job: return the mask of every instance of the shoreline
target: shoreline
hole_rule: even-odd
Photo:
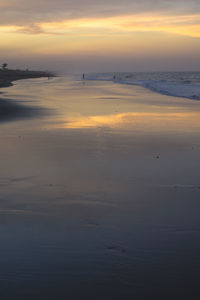
[[[0,88],[9,87],[13,85],[13,81],[24,79],[38,78],[47,77],[55,77],[56,75],[54,73],[45,71],[36,71],[22,70],[18,70],[4,69],[6,70],[1,69],[0,72]]]
[[[32,117],[44,115],[45,111],[43,108],[39,107],[34,107],[28,106],[24,104],[13,102],[12,99],[4,99],[0,97],[0,123],[5,122],[23,119],[32,118]],[[18,70],[0,69],[0,88],[5,88],[13,86],[13,82],[17,80],[47,77],[47,78],[51,77],[55,77],[56,75],[50,72],[40,71]],[[1,95],[3,93],[1,92],[0,92]]]

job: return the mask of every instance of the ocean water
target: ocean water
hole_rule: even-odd
[[[95,79],[102,80],[111,80],[114,82],[124,84],[138,85],[149,89],[156,92],[166,95],[181,97],[192,99],[200,100],[200,72],[152,72],[145,73],[139,72],[119,73],[107,73],[87,74],[86,78],[89,80]]]
[[[17,81],[13,87],[1,89],[0,108],[5,109],[1,112],[0,133],[1,137],[0,160],[0,298],[4,300],[36,300],[73,299],[98,300],[199,299],[200,263],[200,217],[200,102],[182,97],[173,97],[159,93],[140,85],[122,84],[112,80],[86,80],[82,80],[80,75],[75,76],[65,76],[49,79],[36,79]],[[138,76],[135,80],[149,80]]]

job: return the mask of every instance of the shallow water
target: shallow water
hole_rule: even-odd
[[[68,76],[50,80],[40,79],[18,81],[13,87],[3,89],[1,97],[30,109],[33,113],[24,119],[19,117],[0,124],[1,141],[0,154],[0,235],[1,239],[0,258],[0,295],[2,299],[126,299],[199,299],[200,262],[199,258],[200,244],[200,221],[199,217],[200,199],[200,102],[156,94],[139,86],[129,86],[100,81],[81,81]],[[42,114],[34,113],[34,107],[38,111],[42,110]]]

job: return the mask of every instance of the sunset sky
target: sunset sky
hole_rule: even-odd
[[[1,17],[0,22],[0,51],[1,63],[6,62],[13,67],[24,67],[56,70],[61,72],[98,71],[187,71],[200,70],[200,0],[194,0],[84,0],[0,0]]]

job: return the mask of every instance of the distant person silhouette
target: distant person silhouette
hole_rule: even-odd
[[[83,72],[82,79],[86,78],[85,77],[85,74]]]
[[[114,74],[113,79],[116,79],[116,75],[115,76]]]

